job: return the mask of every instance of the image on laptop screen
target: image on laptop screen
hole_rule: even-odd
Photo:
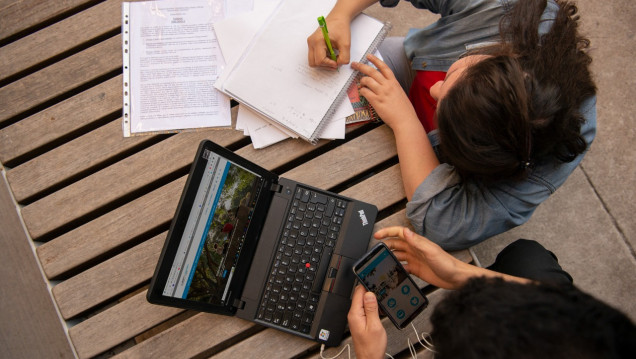
[[[255,173],[237,165],[218,155],[206,150],[202,156],[207,159],[207,166],[197,191],[194,204],[187,220],[183,236],[169,274],[167,283],[162,295],[220,305],[225,304],[228,291],[252,216],[253,211],[263,179]]]

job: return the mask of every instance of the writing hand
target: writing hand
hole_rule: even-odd
[[[377,300],[375,295],[371,292],[367,292],[363,286],[358,285],[353,292],[352,303],[348,315],[349,326],[353,341],[356,357],[361,358],[383,358],[386,350],[387,342],[387,334],[380,320]]]
[[[329,36],[333,49],[338,54],[337,61],[333,61],[330,57],[329,52],[324,37],[319,26],[314,33],[308,37],[307,41],[308,45],[308,63],[310,67],[325,67],[336,68],[340,65],[349,63],[350,59],[350,25],[348,21],[342,20],[338,17],[328,16],[326,20],[328,26]]]

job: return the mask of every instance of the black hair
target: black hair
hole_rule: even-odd
[[[433,329],[431,334],[436,352],[436,359],[460,358],[465,359],[487,358],[492,359],[531,359],[574,358],[578,359],[597,358],[636,359],[636,327],[623,313],[599,301],[572,285],[558,286],[543,284],[521,284],[500,279],[473,278],[458,291],[452,292],[435,308],[431,318]]]
[[[587,149],[588,145],[580,132],[584,119],[579,109],[584,100],[595,94],[596,88],[589,67],[592,60],[588,53],[589,41],[578,33],[578,18],[576,5],[567,1],[557,1],[559,9],[548,33],[539,36],[540,19],[547,5],[547,0],[519,0],[511,11],[504,16],[500,24],[501,43],[471,52],[471,54],[486,54],[491,56],[470,66],[439,103],[437,113],[441,154],[444,159],[454,166],[462,179],[473,179],[485,184],[503,180],[518,180],[527,177],[533,164],[552,159],[569,163]]]

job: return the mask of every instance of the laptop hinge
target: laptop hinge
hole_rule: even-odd
[[[279,184],[273,182],[270,188],[271,191],[279,193],[282,191],[283,186]]]
[[[241,299],[235,298],[232,305],[239,310],[242,310],[245,306],[245,302],[240,300]]]

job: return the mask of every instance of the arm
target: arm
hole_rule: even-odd
[[[379,0],[339,0],[326,18],[327,27],[328,27],[330,40],[334,49],[338,51],[337,63],[329,58],[326,44],[320,28],[317,28],[315,32],[307,38],[308,48],[308,62],[311,67],[323,66],[328,67],[337,68],[337,66],[349,63],[350,59],[350,23],[357,15],[365,9]]]
[[[386,64],[373,55],[367,57],[378,70],[370,66],[358,63],[352,63],[352,67],[366,76],[361,79],[360,94],[366,98],[386,124],[393,130],[396,140],[396,144],[404,187],[407,199],[410,201],[416,189],[439,164],[438,160],[426,133],[418,118],[416,113],[407,96],[392,72]]]
[[[446,252],[436,244],[404,227],[388,227],[373,234],[376,239],[383,239],[399,260],[406,263],[404,266],[406,270],[427,282],[436,286],[447,289],[457,289],[463,286],[470,278],[477,277],[500,278],[521,283],[530,283],[528,279],[508,275],[472,265],[461,261]]]

